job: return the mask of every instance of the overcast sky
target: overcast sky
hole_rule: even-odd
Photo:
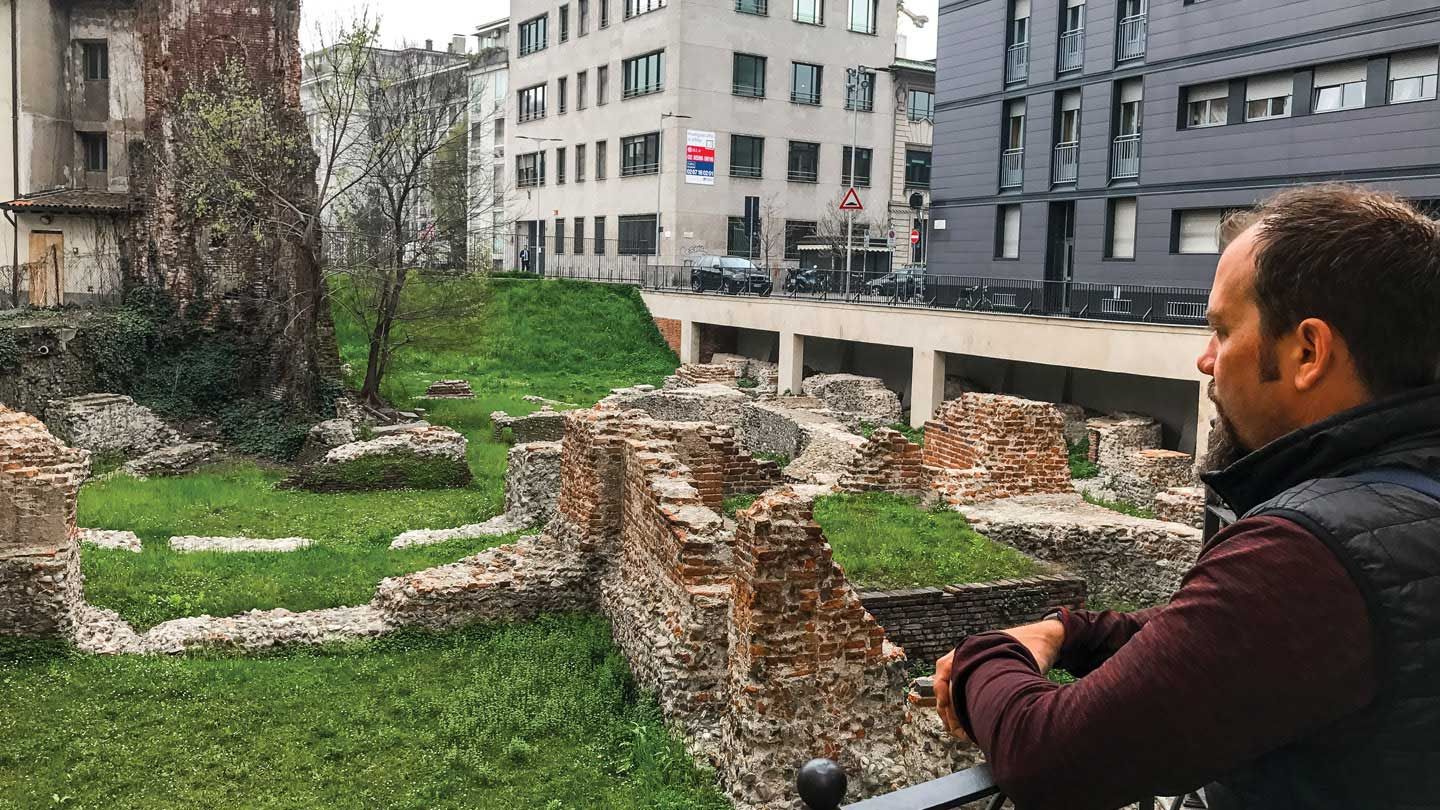
[[[470,35],[478,25],[506,16],[510,8],[507,0],[369,0],[368,6],[380,15],[382,22],[382,39],[390,46],[404,42],[419,44],[428,38],[434,40],[437,48],[443,48],[453,34]],[[936,18],[938,0],[908,0],[907,7],[917,14],[929,16],[931,20],[924,30],[916,32],[907,19],[901,18],[901,33],[908,36],[909,57],[922,59],[934,57]],[[316,24],[331,26],[337,20],[353,14],[362,4],[356,0],[303,0],[304,36],[307,47],[314,44]]]

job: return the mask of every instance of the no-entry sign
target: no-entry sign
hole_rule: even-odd
[[[920,233],[918,229],[913,229],[910,233],[910,241],[912,245],[918,245],[921,237]]]

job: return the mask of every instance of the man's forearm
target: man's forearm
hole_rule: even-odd
[[[1152,618],[1165,608],[1161,606],[1133,612],[1069,610],[1062,611],[1062,619],[1065,629],[1065,641],[1055,665],[1080,677],[1096,669],[1114,654]]]

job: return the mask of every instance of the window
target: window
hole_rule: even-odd
[[[930,182],[932,159],[931,151],[922,149],[906,148],[905,188],[930,188]]]
[[[663,50],[622,61],[623,83],[622,98],[628,98],[658,92],[663,89]]]
[[[104,42],[87,42],[81,44],[84,79],[88,81],[109,80],[108,44]]]
[[[1113,259],[1133,259],[1135,254],[1135,243],[1137,200],[1133,197],[1110,199],[1108,214],[1109,227],[1105,257]]]
[[[584,240],[584,225],[585,221],[583,217],[575,217],[573,221],[573,254],[578,255],[583,254],[585,249]]]
[[[847,186],[867,187],[870,185],[872,164],[872,150],[868,148],[855,148],[853,154],[853,177],[852,173],[852,146],[843,146],[841,184]]]
[[[569,40],[569,6],[567,4],[559,6],[559,41],[563,43]]]
[[[1183,254],[1219,254],[1219,229],[1225,212],[1221,209],[1205,209],[1203,210],[1184,210],[1175,212],[1177,219],[1175,252]]]
[[[734,95],[761,98],[765,97],[765,77],[767,61],[765,57],[741,53],[736,53],[733,58],[732,91]]]
[[[578,36],[582,37],[588,35],[589,25],[589,0],[578,0],[577,18],[578,32]]]
[[[1028,45],[1029,20],[1031,12],[1030,0],[1013,0],[1008,36],[1008,45],[1012,48]]]
[[[585,144],[577,144],[575,147],[575,183],[584,182],[586,176],[587,148]]]
[[[1137,78],[1121,82],[1119,88],[1118,102],[1119,106],[1117,119],[1119,136],[1132,136],[1141,134],[1142,122],[1142,112],[1141,108],[1143,88],[1142,80]]]
[[[108,137],[106,132],[83,132],[78,133],[83,151],[84,167],[86,172],[104,172],[108,170]]]
[[[1227,124],[1229,87],[1228,81],[1219,82],[1191,87],[1187,91],[1187,112],[1186,119],[1188,128],[1200,128]]]
[[[594,218],[593,254],[598,255],[605,255],[606,251],[605,237],[606,223],[606,218],[603,216],[598,216]]]
[[[862,71],[855,76],[853,86],[847,74],[847,89],[845,105],[845,110],[857,110],[865,112],[873,112],[875,74],[870,72]]]
[[[595,168],[595,176],[597,180],[605,180],[607,176],[607,161],[608,141],[596,141]]]
[[[822,67],[818,65],[796,62],[792,64],[792,80],[791,101],[797,103],[819,105],[821,100]]]
[[[731,152],[730,173],[731,177],[758,178],[762,177],[763,171],[763,156],[764,138],[742,135],[731,135]]]
[[[619,216],[619,254],[624,255],[657,255],[656,247],[658,223],[656,215],[641,215],[637,216]]]
[[[596,72],[597,83],[596,90],[596,102],[597,106],[604,106],[608,101],[608,66],[602,66],[597,67]]]
[[[1355,61],[1316,67],[1313,76],[1312,112],[1319,113],[1364,107],[1366,90],[1366,61]]]
[[[497,148],[503,153],[503,146],[505,127],[505,118],[495,118],[493,122],[493,137]]]
[[[728,219],[727,240],[727,255],[753,259],[759,256],[759,229],[758,224],[753,235],[747,232],[745,218],[731,215]]]
[[[1062,33],[1075,33],[1084,30],[1085,0],[1066,0],[1063,14]]]
[[[521,90],[518,94],[519,120],[522,123],[533,120],[544,118],[546,114],[546,84],[541,84]]]
[[[1072,145],[1078,143],[1079,137],[1079,128],[1081,95],[1078,89],[1061,93],[1059,100],[1059,127],[1057,133],[1057,145]]]
[[[660,168],[659,163],[659,132],[621,138],[622,158],[621,177],[659,173]]]
[[[876,33],[876,24],[878,16],[878,0],[849,0],[850,4],[849,12],[848,29],[852,31],[872,35]]]
[[[556,177],[556,185],[562,185],[566,183],[567,160],[566,148],[560,147],[556,149],[556,164],[557,168]]]
[[[504,184],[503,165],[497,162],[493,169],[492,180],[492,185],[493,203],[498,204],[503,203],[504,193]]]
[[[1026,109],[1026,101],[1022,99],[1016,99],[1008,103],[1006,123],[1002,148],[1006,150],[1020,150],[1024,148],[1024,140]]]
[[[588,77],[588,71],[582,71],[576,74],[576,110],[585,110],[587,103]]]
[[[1020,205],[1004,205],[997,208],[996,242],[995,255],[996,259],[1017,259],[1019,252],[1020,222]]]
[[[519,55],[523,56],[544,49],[546,45],[548,15],[541,15],[521,23],[519,27]]]
[[[554,255],[563,255],[566,251],[566,220],[563,218],[556,218],[554,225]]]
[[[814,221],[805,221],[785,220],[784,247],[784,258],[790,260],[797,260],[801,259],[799,247],[801,240],[815,235],[818,231],[818,223]]]
[[[824,0],[794,0],[793,19],[798,22],[815,25],[823,25],[823,10]]]
[[[789,146],[787,179],[791,181],[812,183],[818,181],[818,162],[820,145],[817,143],[790,141]]]
[[[1389,60],[1387,103],[1402,103],[1435,99],[1437,92],[1437,49],[1432,48],[1392,55]]]
[[[924,120],[933,122],[935,109],[935,94],[931,91],[913,89],[908,91],[907,114],[910,121],[919,121]]]
[[[664,8],[666,4],[666,0],[625,0],[625,18],[627,19]]]
[[[756,15],[764,16],[768,15],[768,0],[735,0],[735,7],[737,12]]]
[[[545,165],[545,153],[541,151],[516,156],[516,185],[520,188],[529,188],[544,185]]]
[[[564,115],[567,111],[568,81],[568,77],[562,76],[557,79],[557,88],[558,114]]]
[[[1246,121],[1252,121],[1288,117],[1290,112],[1290,102],[1293,91],[1293,76],[1287,73],[1248,78],[1246,82]]]
[[[610,17],[610,0],[599,0],[599,27],[602,29],[609,27]],[[600,219],[603,223],[603,218]]]

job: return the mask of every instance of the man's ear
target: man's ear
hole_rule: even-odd
[[[1308,318],[1299,323],[1292,334],[1295,343],[1291,348],[1294,354],[1295,365],[1293,383],[1297,391],[1311,391],[1338,370],[1339,364],[1347,362],[1343,342],[1330,324],[1320,319]]]

